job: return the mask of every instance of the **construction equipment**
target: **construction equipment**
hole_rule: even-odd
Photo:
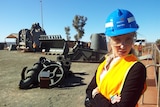
[[[57,59],[61,59],[65,60],[66,59],[70,59],[72,63],[73,62],[100,62],[104,55],[108,52],[107,49],[107,45],[106,38],[104,34],[105,33],[95,33],[97,34],[92,34],[91,37],[91,46],[88,46],[83,42],[78,41],[74,47],[73,46],[73,51],[67,54],[61,55],[58,56]]]
[[[44,35],[40,37],[41,44],[41,48],[48,52],[52,52],[52,48],[54,48],[56,50],[60,50],[62,54],[57,57],[57,61],[53,61],[45,58],[46,57],[41,57],[38,62],[33,65],[33,68],[27,70],[26,71],[27,67],[24,67],[21,74],[21,80],[19,84],[19,88],[22,89],[26,89],[31,88],[34,86],[40,85],[41,88],[48,88],[54,86],[60,85],[63,81],[65,76],[66,77],[69,73],[69,71],[71,66],[71,62],[75,61],[82,62],[100,62],[101,60],[107,52],[107,45],[105,35],[101,33],[97,34],[93,34],[91,37],[92,41],[91,43],[91,46],[89,47],[83,42],[78,41],[71,53],[68,53],[68,46],[64,40],[60,38],[53,39],[53,37],[51,38],[47,38],[50,36]],[[55,41],[57,41],[56,44],[55,43],[54,45]]]
[[[61,35],[41,35],[39,39],[39,40],[41,44],[40,43],[41,50],[45,52],[46,54],[53,55],[61,55],[68,54],[69,50],[68,46],[65,40],[63,39],[62,39]]]
[[[37,44],[36,45],[37,51],[39,48],[40,44],[39,39],[40,35],[46,35],[46,34],[43,28],[40,27],[39,23],[34,23],[31,28],[32,29],[23,29],[19,31],[18,35],[18,39],[17,43],[18,41],[18,46],[17,48],[21,50],[32,51],[33,51],[33,43]]]
[[[69,51],[70,46],[69,48],[68,44],[71,42],[63,40],[61,36],[62,35],[40,35],[39,42],[40,40],[40,46],[43,53],[44,51],[46,55],[60,55],[56,58],[65,60],[66,59],[70,59],[70,61],[75,62],[75,61],[82,62],[100,62],[101,58],[108,52],[107,50],[107,46],[106,37],[104,33],[96,33],[91,35],[91,42],[90,47],[87,42],[77,41],[74,47],[72,47],[72,51]]]
[[[27,67],[24,67],[21,73],[21,79],[19,84],[19,88],[22,89],[29,89],[34,87],[38,87],[39,85],[43,88],[46,83],[48,83],[48,87],[45,86],[45,88],[47,88],[51,87],[56,86],[62,83],[65,77],[68,75],[71,64],[69,60],[67,61],[68,60],[54,61],[50,60],[44,57],[40,57],[38,62],[34,64],[32,68],[27,70]],[[43,81],[45,77],[48,77],[48,82],[46,82],[44,83],[44,81]],[[48,74],[48,76],[45,75]],[[43,82],[44,84],[42,84]]]

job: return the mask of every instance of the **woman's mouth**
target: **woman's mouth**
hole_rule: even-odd
[[[122,50],[117,52],[122,55],[127,53],[126,52],[125,50]]]

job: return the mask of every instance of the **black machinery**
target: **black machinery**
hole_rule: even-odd
[[[18,49],[21,49],[27,51],[33,51],[35,50],[40,52],[44,52],[48,55],[61,55],[57,57],[60,58],[58,57],[62,58],[66,59],[66,58],[71,60],[72,63],[72,61],[85,62],[99,62],[103,55],[107,53],[107,44],[106,37],[104,33],[96,33],[91,35],[91,42],[89,47],[87,42],[77,41],[75,41],[76,43],[74,47],[70,47],[67,45],[71,42],[70,41],[66,41],[60,36],[62,35],[46,35],[45,31],[44,29],[40,27],[39,23],[34,23],[31,28],[32,29],[23,29],[19,31],[18,44]],[[33,44],[36,44],[36,49],[35,49]]]
[[[67,42],[59,36],[53,36],[41,35],[39,39],[40,43],[40,46],[43,51],[43,49],[48,53],[61,53],[61,54],[57,56],[57,61],[52,61],[43,57],[40,58],[38,62],[33,65],[33,68],[27,70],[26,71],[27,67],[24,67],[23,71],[22,69],[21,80],[18,87],[21,89],[25,89],[40,85],[42,88],[45,83],[49,85],[44,87],[49,87],[56,86],[62,83],[64,79],[64,77],[67,77],[69,70],[71,66],[71,62],[77,61],[80,62],[100,62],[101,60],[107,52],[107,44],[105,35],[102,33],[97,33],[99,34],[95,34],[91,35],[91,45],[89,46],[87,45],[83,42],[77,42],[75,46],[72,49],[72,51],[69,51],[69,48]],[[46,81],[48,81],[43,84],[44,80]],[[43,81],[43,82],[41,81],[42,79]]]
[[[18,39],[17,43],[18,41],[18,47],[16,47],[20,50],[33,51],[33,43],[35,43],[38,50],[40,45],[39,39],[40,35],[46,35],[45,30],[42,28],[41,27],[39,24],[40,23],[35,23],[33,24],[32,25],[31,29],[21,29],[18,34]]]
[[[83,42],[79,42],[81,41],[77,42],[77,43],[72,49],[72,51],[66,54],[61,55],[56,58],[58,58],[66,60],[64,59],[70,59],[72,63],[73,62],[91,62],[89,63],[94,62],[100,62],[104,55],[108,52],[107,48],[107,44],[105,34],[103,33],[98,33],[96,34],[92,34],[91,37],[91,43],[89,47],[88,45],[86,46],[87,45]]]
[[[46,88],[53,87],[59,85],[63,82],[64,78],[68,75],[71,64],[70,61],[65,60],[57,61],[53,61],[48,59],[44,57],[40,57],[39,61],[38,62],[34,64],[32,68],[27,70],[27,67],[24,67],[21,73],[21,79],[19,84],[19,88],[22,89],[29,89],[31,88],[41,86],[39,87]],[[45,85],[48,83],[48,86]],[[45,84],[40,84],[43,83]],[[47,83],[46,81],[47,79]]]
[[[45,55],[60,55],[56,58],[61,59],[70,59],[71,62],[76,62],[74,61],[83,62],[100,62],[100,61],[104,54],[105,54],[109,51],[107,51],[107,46],[106,37],[104,33],[96,33],[91,35],[91,43],[89,47],[88,44],[89,43],[78,41],[75,43],[74,47],[70,47],[67,45],[71,42],[70,41],[66,41],[63,39],[62,39],[60,35],[41,35],[39,39],[39,40],[41,44],[40,46],[43,51],[47,54]]]
[[[69,48],[67,42],[60,36],[62,35],[40,35],[39,42],[40,40],[40,47],[42,52],[45,52],[45,54],[52,55],[61,55],[68,54],[69,50]]]

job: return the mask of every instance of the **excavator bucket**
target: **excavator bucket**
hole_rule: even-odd
[[[41,49],[46,51],[44,52],[49,55],[61,55],[68,54],[69,50],[69,49],[65,40],[60,37],[62,36],[58,35],[41,35],[39,39],[39,40],[41,43]]]

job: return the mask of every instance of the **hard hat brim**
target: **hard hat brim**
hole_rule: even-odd
[[[139,29],[137,28],[124,28],[126,29],[116,30],[112,32],[107,32],[106,30],[105,35],[111,37],[121,35],[130,33],[135,32]]]

